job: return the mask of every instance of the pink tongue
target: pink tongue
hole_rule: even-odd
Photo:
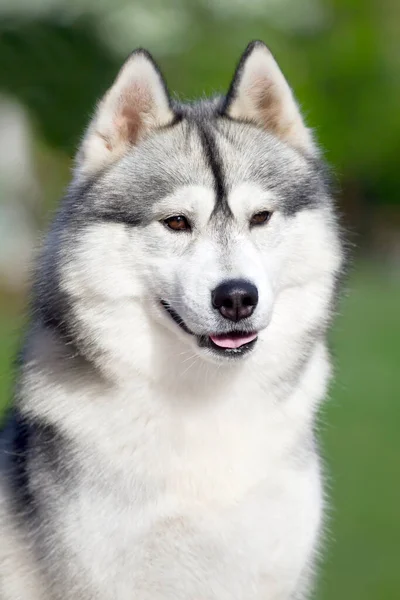
[[[241,347],[243,345],[252,341],[257,338],[257,333],[251,333],[249,334],[245,334],[241,336],[223,335],[210,335],[210,339],[219,347],[233,349]]]

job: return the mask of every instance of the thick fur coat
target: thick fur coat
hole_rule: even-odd
[[[4,434],[1,507],[0,594],[2,600],[289,600],[307,596],[320,535],[323,504],[320,463],[314,440],[315,415],[329,382],[330,366],[325,340],[330,321],[342,259],[337,223],[324,165],[311,133],[304,124],[292,92],[268,48],[256,41],[243,54],[227,96],[183,106],[171,101],[161,75],[147,51],[133,52],[97,109],[78,151],[73,180],[45,241],[34,284],[31,322],[20,364],[13,411]]]

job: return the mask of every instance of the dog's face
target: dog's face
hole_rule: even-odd
[[[70,201],[76,210],[76,189],[83,198],[77,214],[71,219],[75,226],[74,243],[62,263],[64,292],[70,297],[75,320],[84,327],[90,324],[92,336],[119,336],[121,341],[136,328],[138,336],[145,319],[168,331],[171,340],[178,338],[200,356],[219,362],[250,355],[275,320],[289,318],[290,302],[292,317],[310,320],[310,303],[314,303],[316,326],[325,314],[341,257],[325,180],[312,140],[302,121],[286,81],[263,44],[253,45],[241,61],[227,98],[190,106],[171,106],[158,72],[147,54],[134,54],[99,108],[98,114],[89,128],[78,157],[77,175]],[[328,289],[324,297],[310,295],[310,286],[319,281]]]

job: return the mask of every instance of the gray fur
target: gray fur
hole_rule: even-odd
[[[217,98],[188,105],[165,102],[163,84],[148,54],[141,52],[131,58],[133,74],[136,60],[165,113],[173,112],[174,118],[151,131],[100,168],[78,169],[46,238],[33,287],[31,323],[23,353],[13,411],[1,448],[4,473],[0,522],[7,549],[0,551],[0,588],[2,600],[143,600],[203,598],[209,600],[287,600],[300,595],[309,584],[321,518],[320,466],[313,438],[314,414],[330,376],[325,341],[341,258],[337,222],[324,168],[317,151],[291,143],[308,138],[303,131],[287,140],[253,122],[231,118],[227,112],[232,99]],[[245,278],[258,288],[259,302],[253,314],[237,324],[223,318],[210,301],[212,289],[229,278]],[[240,336],[256,331],[258,336],[251,347],[226,351],[211,343],[213,336]],[[84,162],[95,144],[112,142],[102,134],[96,139],[101,118],[90,126],[78,159]],[[230,94],[240,99],[240,80],[253,53],[265,51],[258,43],[245,54]],[[169,232],[164,222],[167,217],[187,213],[191,231]],[[253,213],[271,211],[271,221],[253,230],[250,223]]]

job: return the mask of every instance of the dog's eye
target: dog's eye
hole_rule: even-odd
[[[272,212],[268,211],[263,211],[253,215],[250,220],[250,225],[253,226],[262,225],[268,222],[272,216]]]
[[[185,216],[180,215],[176,215],[178,216],[173,216],[166,219],[162,222],[170,229],[176,231],[190,231],[191,229],[190,225],[188,221]]]

